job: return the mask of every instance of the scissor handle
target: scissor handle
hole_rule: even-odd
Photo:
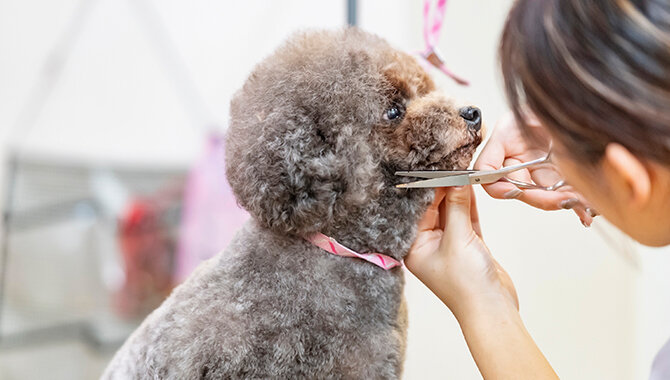
[[[516,180],[510,178],[504,177],[503,179],[508,182],[514,185],[520,189],[537,189],[547,191],[553,191],[557,190],[562,187],[568,184],[564,180],[560,180],[554,184],[550,186],[546,186],[538,185],[534,183],[530,183]]]
[[[544,163],[548,162],[550,158],[550,154],[547,154],[546,156],[533,160],[505,167],[494,171],[497,173],[502,173],[506,174],[520,170],[526,168]]]

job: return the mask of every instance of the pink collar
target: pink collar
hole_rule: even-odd
[[[374,264],[386,270],[388,270],[397,266],[402,266],[402,263],[386,255],[378,253],[372,253],[362,254],[354,251],[340,244],[333,238],[318,232],[305,238],[309,242],[318,247],[335,255],[346,257],[357,257]]]

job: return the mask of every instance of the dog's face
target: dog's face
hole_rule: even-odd
[[[383,163],[396,170],[459,170],[466,169],[472,158],[473,153],[481,141],[481,112],[475,107],[459,107],[436,91],[432,81],[416,61],[406,53],[395,52],[393,61],[383,68],[382,77],[389,89],[385,95],[385,106],[379,110],[379,120],[371,129],[371,138],[379,157]]]
[[[391,48],[384,40],[356,29],[331,32],[312,32],[295,36],[275,53],[256,67],[231,104],[231,120],[226,148],[227,176],[240,203],[260,224],[277,232],[304,235],[318,231],[327,233],[344,229],[353,240],[365,241],[369,235],[381,236],[374,228],[383,229],[382,222],[414,225],[432,196],[431,190],[397,189],[393,186],[401,181],[393,173],[398,170],[449,169],[466,169],[480,140],[481,116],[476,108],[458,107],[435,91],[433,82],[413,57]],[[407,220],[391,221],[385,210],[411,213]],[[361,217],[374,220],[360,222]]]

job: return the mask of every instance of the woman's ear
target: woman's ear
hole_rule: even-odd
[[[644,205],[649,201],[651,194],[651,174],[648,167],[641,160],[620,144],[614,143],[609,143],[606,148],[604,158],[604,164],[608,166],[613,172],[626,186],[629,192],[630,199],[634,205],[639,207]]]

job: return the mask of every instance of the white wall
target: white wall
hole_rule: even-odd
[[[250,68],[294,30],[307,26],[332,27],[344,24],[343,0],[316,1],[277,1],[155,0],[159,13],[203,99],[203,111],[191,112],[183,104],[184,88],[174,86],[173,75],[128,0],[98,0],[60,80],[31,132],[22,140],[29,151],[93,160],[185,166],[199,153],[202,124],[226,125],[230,95],[242,84]],[[570,212],[543,213],[510,201],[495,201],[478,192],[485,237],[492,251],[514,279],[520,298],[522,315],[534,337],[560,375],[567,379],[624,379],[645,378],[654,352],[670,334],[669,288],[670,254],[642,250],[637,269],[634,263],[638,254],[617,236],[607,239],[593,229],[587,231]],[[78,1],[2,0],[0,10],[0,136],[6,136],[31,88],[39,81],[41,64],[67,25]],[[439,47],[453,70],[472,81],[472,87],[459,87],[442,77],[437,80],[447,93],[481,107],[489,126],[506,110],[495,66],[497,37],[511,1],[451,0]],[[406,379],[480,379],[453,316],[410,274],[407,289],[410,311],[410,326]],[[380,34],[402,49],[415,50],[422,48],[421,1],[360,0],[361,27]]]
[[[223,127],[227,123],[229,101],[234,91],[240,87],[254,64],[268,54],[294,30],[307,27],[336,27],[344,24],[345,16],[343,2],[339,0],[319,1],[294,0],[281,2],[200,0],[196,2],[171,0],[157,1],[90,0],[91,12],[74,44],[60,79],[31,131],[20,139],[28,150],[108,161],[186,164],[196,156],[200,148],[201,127],[210,123]],[[43,61],[65,32],[80,1],[4,0],[0,5],[0,43],[2,48],[0,81],[3,85],[0,94],[0,123],[5,126],[13,124],[30,90],[39,83]],[[167,59],[152,27],[137,9],[145,9],[134,4],[147,4],[156,9],[179,54],[184,67],[195,83],[195,92],[185,92],[181,83],[191,83],[174,76],[173,60]],[[191,113],[191,104],[202,109]],[[195,99],[196,94],[202,98],[202,103]]]

